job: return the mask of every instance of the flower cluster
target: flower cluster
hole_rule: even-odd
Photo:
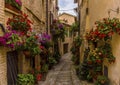
[[[8,24],[7,28],[8,28],[6,33],[2,36],[0,38],[0,45],[6,46],[11,48],[15,50],[22,51],[28,51],[32,54],[30,55],[33,56],[40,54],[41,47],[40,49],[41,42],[40,44],[39,39],[40,35],[39,37],[35,32],[34,33],[31,27],[31,23],[32,24],[30,20],[28,19],[28,15],[24,14],[21,15],[17,16],[14,16],[12,19],[8,19],[7,26]]]
[[[8,24],[12,29],[13,30],[19,31],[23,33],[24,34],[26,34],[28,30],[32,30],[31,26],[32,22],[28,19],[28,14],[27,16],[24,12],[24,15],[23,13],[20,15],[16,15],[12,17],[14,18],[9,18],[7,22],[7,26]]]
[[[22,4],[21,0],[15,0],[16,3],[21,6]]]
[[[115,32],[119,34],[120,34],[120,22],[118,18],[112,18],[114,19],[107,18],[105,18],[101,21],[96,21],[95,24],[96,26],[94,27],[96,27],[94,31],[93,29],[88,33],[86,34],[86,38],[90,41],[96,42],[103,39],[106,40],[111,38],[111,37],[114,33]]]
[[[52,40],[55,40],[59,38],[64,39],[65,35],[64,37],[65,33],[65,26],[58,20],[53,20],[53,23],[51,27],[51,34],[52,34],[54,39]]]
[[[88,41],[88,45],[93,45],[90,49],[90,51],[87,57],[86,62],[88,63],[86,63],[88,67],[88,72],[87,76],[91,76],[90,77],[92,80],[95,79],[97,83],[96,85],[100,84],[101,85],[105,83],[106,79],[103,75],[103,63],[104,59],[107,59],[110,64],[115,62],[115,57],[113,55],[111,46],[111,42],[110,42],[112,38],[112,36],[115,32],[116,33],[120,35],[120,22],[118,18],[114,18],[112,19],[108,18],[104,18],[104,19],[100,21],[96,21],[95,24],[95,29],[93,29],[88,33],[86,34],[86,38]],[[90,42],[92,43],[89,43]]]
[[[36,82],[41,80],[42,77],[41,70],[40,66],[39,66],[33,70],[32,73]]]
[[[20,33],[14,30],[10,30],[3,35],[5,36],[1,36],[0,39],[0,44],[4,46],[9,47],[15,49],[16,47],[21,45],[22,43],[20,36],[21,36]]]
[[[31,55],[33,55],[34,56],[39,54],[41,49],[40,48],[40,44],[38,40],[38,36],[33,32],[30,32],[26,35],[22,36],[22,38],[23,44],[22,42],[21,46],[18,47],[19,50],[26,51],[30,51]]]

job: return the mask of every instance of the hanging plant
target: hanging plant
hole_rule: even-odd
[[[64,40],[66,32],[65,30],[65,26],[58,20],[54,20],[50,30],[52,35],[53,41],[57,41],[59,38],[63,40]]]
[[[24,14],[18,15],[13,16],[13,18],[9,18],[7,22],[7,25],[11,27],[12,30],[14,30],[22,32],[24,34],[26,34],[28,30],[32,30],[31,26],[32,22],[28,19],[28,14],[27,16],[24,12]]]

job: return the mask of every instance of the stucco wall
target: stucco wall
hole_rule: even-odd
[[[65,24],[72,25],[75,21],[75,17],[71,15],[64,13],[59,16],[59,20],[63,20],[61,21],[66,20],[68,21],[64,23],[67,23]]]
[[[6,57],[6,51],[4,47],[0,47],[0,85],[7,85],[7,81],[6,83],[7,79],[7,74],[6,76],[7,70]],[[5,16],[4,9],[4,0],[0,0],[0,23],[4,25],[4,20]],[[2,30],[0,30],[0,34],[3,34]]]

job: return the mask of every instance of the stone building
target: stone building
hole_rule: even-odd
[[[45,31],[50,30],[45,28],[49,28],[50,24],[49,22],[51,18],[49,16],[51,11],[52,15],[56,18],[57,17],[57,13],[56,9],[57,5],[57,0],[29,0],[31,1],[20,0],[18,0],[22,2],[22,4],[21,9],[15,9],[17,8],[7,3],[7,0],[0,0],[0,26],[1,26],[5,27],[4,28],[3,30],[2,27],[0,27],[0,35],[2,36],[4,34],[4,30],[6,29],[6,23],[9,17],[10,18],[14,16],[12,15],[19,15],[20,11],[27,14],[29,18],[33,23],[32,27],[35,31],[35,32],[40,33],[47,32]],[[13,85],[13,82],[16,82],[16,75],[19,73],[28,73],[31,68],[34,68],[40,65],[40,60],[39,56],[34,57],[36,58],[30,59],[26,59],[23,54],[22,52],[17,54],[15,51],[11,51],[11,50],[4,47],[0,46],[0,85]],[[48,6],[51,5],[50,7]],[[11,74],[12,76],[9,75]]]
[[[120,18],[120,11],[119,13],[120,1],[118,0],[92,0],[93,1],[89,0],[75,0],[75,2],[77,2],[79,6],[78,5],[78,9],[80,14],[80,30],[81,34],[84,34],[94,27],[94,25],[95,21],[102,20],[100,19],[107,18]],[[111,41],[112,47],[112,52],[113,54],[116,58],[116,60],[114,64],[108,64],[107,61],[104,61],[104,65],[103,66],[104,70],[103,70],[106,74],[110,80],[110,85],[119,85],[120,83],[120,71],[119,73],[120,67],[120,61],[119,63],[120,55],[120,51],[119,53],[120,46],[119,48],[120,42],[120,37],[119,35],[115,33],[112,37],[112,43]],[[83,44],[85,45],[82,45],[81,50],[81,56],[82,58],[84,54],[83,53],[86,46],[87,48],[87,44]]]
[[[73,23],[75,23],[75,19],[76,17],[70,14],[66,13],[63,13],[59,15],[59,20],[64,24],[66,28],[65,27],[67,34],[65,37],[65,39],[62,43],[61,41],[61,45],[60,48],[61,46],[60,50],[61,48],[61,53],[62,55],[68,52],[70,52],[70,47],[71,49],[73,38],[71,34],[70,36],[70,28]]]

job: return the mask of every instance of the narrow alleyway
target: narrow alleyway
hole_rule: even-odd
[[[59,64],[56,66],[50,71],[49,71],[48,75],[46,79],[46,81],[42,82],[41,81],[39,85],[81,85],[79,80],[75,74],[72,63],[70,55],[71,57],[71,55],[72,54],[68,53],[63,56],[62,57]]]

